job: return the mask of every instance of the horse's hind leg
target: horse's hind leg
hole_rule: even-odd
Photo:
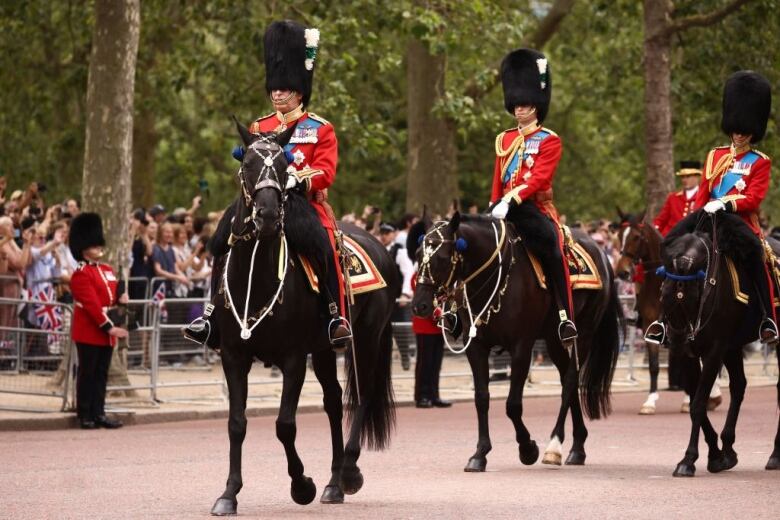
[[[562,444],[565,439],[565,421],[572,399],[576,398],[578,385],[575,363],[570,363],[568,354],[556,337],[551,336],[546,339],[548,354],[558,370],[562,387],[561,396],[561,403],[558,416],[542,460],[543,464],[560,466],[562,461]]]
[[[336,357],[332,349],[313,354],[313,365],[315,373],[323,389],[323,405],[328,417],[331,431],[332,449],[331,479],[325,488],[320,501],[324,503],[344,503],[344,494],[340,484],[341,474],[344,455],[342,424],[343,413],[342,390],[337,378]]]
[[[227,383],[229,396],[229,410],[228,429],[230,445],[229,460],[230,468],[225,490],[212,507],[211,514],[219,516],[226,515],[235,515],[237,511],[237,495],[243,486],[241,473],[242,451],[242,445],[246,434],[247,420],[245,415],[248,386],[248,374],[251,367],[252,359],[240,353],[237,354],[227,349],[223,349],[222,364]]]
[[[586,455],[584,445],[588,436],[588,431],[584,419],[579,396],[576,389],[571,398],[570,405],[573,433],[572,437],[573,441],[572,447],[565,462],[566,465],[585,465]],[[593,347],[593,342],[592,338],[581,335],[578,341],[578,349],[580,353],[579,359],[583,360]]]
[[[478,439],[476,451],[470,458],[464,469],[467,472],[481,472],[485,471],[487,463],[486,455],[491,451],[492,447],[489,435],[489,429],[488,416],[490,396],[489,391],[489,366],[488,361],[489,349],[473,343],[467,351],[467,357],[470,364],[475,388],[474,397],[478,420]]]
[[[276,435],[283,445],[288,463],[288,473],[291,479],[291,497],[297,504],[304,505],[311,503],[316,495],[316,487],[312,479],[304,475],[304,467],[295,447],[295,441],[297,432],[295,419],[298,403],[306,372],[306,356],[296,356],[288,358],[281,368],[283,375],[283,386],[279,413],[276,423]]]
[[[525,341],[515,346],[512,357],[510,388],[506,403],[506,414],[515,426],[516,437],[519,447],[519,457],[521,462],[526,465],[532,465],[538,460],[539,450],[536,442],[532,440],[530,434],[522,420],[523,406],[522,402],[524,386],[529,370],[533,341]]]
[[[362,487],[364,482],[364,478],[357,464],[361,451],[361,429],[366,413],[367,404],[364,397],[362,404],[357,407],[352,413],[350,430],[348,439],[345,447],[345,451],[341,475],[340,485],[344,493],[350,495],[357,493]]]
[[[778,427],[774,443],[774,449],[765,467],[766,470],[780,470],[780,419],[778,419]],[[779,373],[777,387],[777,403],[780,407],[780,346],[777,346],[776,351]]]
[[[721,439],[723,444],[721,457],[717,459],[711,459],[708,463],[708,471],[713,472],[719,472],[733,468],[738,462],[737,455],[733,448],[735,441],[735,430],[740,409],[744,396],[747,383],[745,375],[741,347],[727,352],[724,358],[724,362],[729,374],[729,380],[730,402],[726,420],[721,435]]]

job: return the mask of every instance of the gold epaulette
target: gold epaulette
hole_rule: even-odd
[[[768,160],[771,160],[771,158],[766,154],[758,150],[754,149],[751,150],[761,157]]]
[[[718,147],[709,151],[704,167],[704,173],[705,179],[709,181],[713,179],[717,172],[719,167],[722,167],[723,162],[729,160],[730,156],[727,154],[721,157],[717,164],[713,164],[716,150],[725,147]]]
[[[503,140],[506,133],[517,129],[513,128],[504,131],[497,135],[495,142],[495,152],[498,157],[505,157],[510,154],[514,152],[517,148],[524,140],[522,136],[518,132],[518,135],[507,148],[503,148]]]
[[[330,125],[331,123],[325,119],[312,112],[308,112],[309,117],[325,125]]]
[[[559,137],[557,133],[548,128],[544,127],[541,128],[541,129],[546,132],[553,136]]]
[[[263,120],[276,115],[276,112],[271,112],[256,119],[255,122],[259,122]]]

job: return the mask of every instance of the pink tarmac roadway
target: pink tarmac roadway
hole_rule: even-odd
[[[738,467],[717,476],[706,472],[706,448],[703,441],[695,479],[675,479],[670,475],[686,447],[690,420],[678,412],[680,394],[665,394],[656,416],[639,416],[635,413],[644,394],[620,394],[615,397],[615,413],[606,421],[589,422],[586,467],[521,466],[512,428],[503,413],[503,402],[491,401],[492,449],[485,474],[464,473],[462,469],[477,442],[474,406],[465,402],[446,410],[398,409],[398,426],[390,450],[381,453],[364,452],[359,463],[365,476],[364,488],[341,505],[298,506],[291,501],[284,453],[274,434],[273,417],[251,418],[244,450],[244,487],[239,496],[238,515],[248,518],[430,519],[478,518],[559,519],[584,518],[657,519],[692,518],[755,519],[780,517],[780,473],[763,470],[771,449],[778,421],[775,387],[749,388],[737,429]],[[91,518],[207,518],[212,503],[221,492],[228,472],[226,420],[210,420],[129,427],[115,431],[0,432],[0,518],[38,519]],[[330,457],[328,425],[323,413],[299,415],[297,444],[309,476],[314,478],[320,494],[328,476]],[[558,404],[555,398],[526,399],[525,422],[542,449],[551,429]],[[725,406],[710,414],[718,430],[725,419]],[[568,453],[569,438],[563,448]]]

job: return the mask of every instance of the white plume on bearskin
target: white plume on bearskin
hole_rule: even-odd
[[[505,108],[510,113],[514,113],[515,106],[524,105],[532,105],[536,107],[538,120],[541,124],[546,117],[551,99],[551,78],[549,64],[545,56],[541,52],[531,49],[518,49],[507,54],[501,64],[501,78],[504,91]]]

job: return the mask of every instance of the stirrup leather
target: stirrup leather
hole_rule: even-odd
[[[656,320],[648,326],[645,332],[644,339],[646,343],[656,344],[659,345],[665,343],[666,339],[666,326],[662,321]],[[661,329],[659,330],[653,331],[654,328]]]

